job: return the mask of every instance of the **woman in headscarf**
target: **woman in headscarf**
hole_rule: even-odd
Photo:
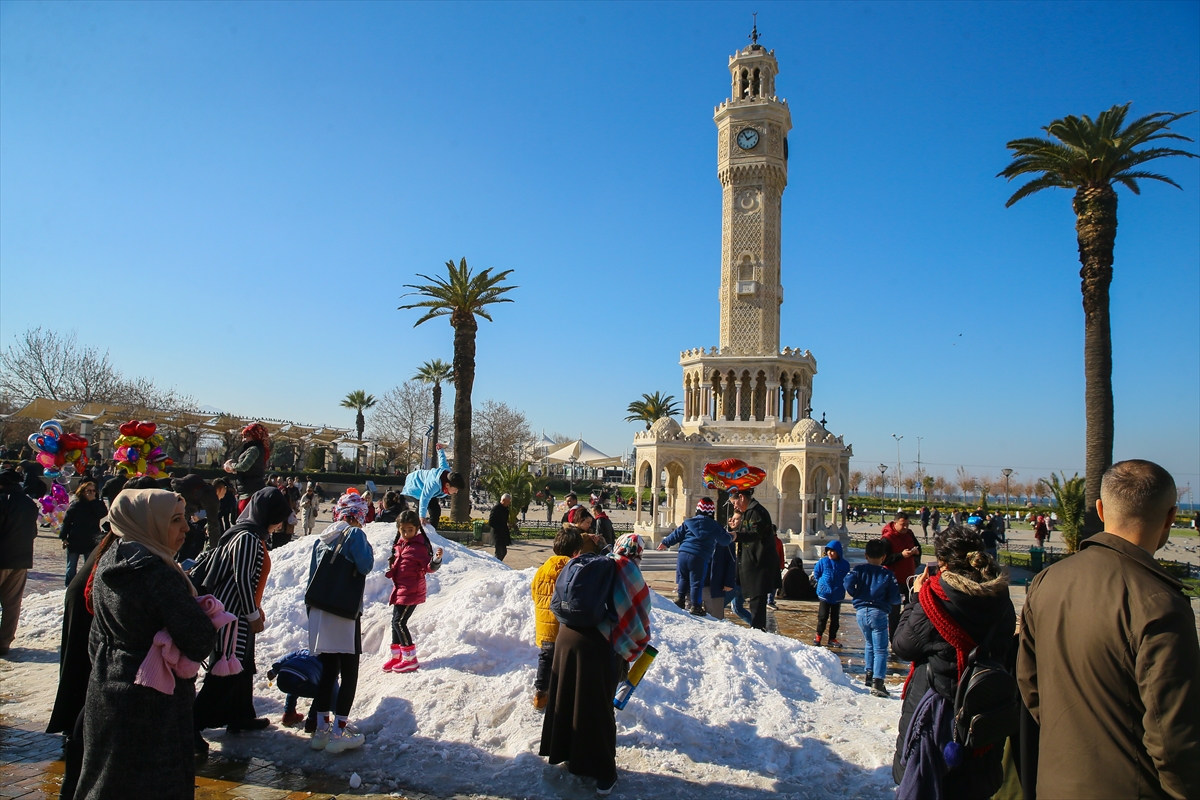
[[[270,532],[280,529],[292,511],[287,497],[275,486],[258,490],[251,498],[235,524],[222,535],[217,548],[206,552],[192,573],[193,580],[207,593],[214,595],[237,620],[219,630],[215,650],[210,657],[209,669],[197,699],[195,747],[198,755],[205,753],[208,747],[199,733],[204,728],[226,727],[229,733],[262,729],[270,724],[266,717],[257,717],[253,702],[253,676],[255,672],[254,636],[265,627],[260,604],[270,568],[267,544]]]
[[[617,540],[610,558],[613,562],[612,593],[608,601],[608,615],[598,626],[578,629],[561,621],[556,642],[541,741],[540,752],[552,765],[566,761],[571,773],[596,778],[598,795],[609,795],[616,781],[616,728],[613,702],[618,684],[628,672],[629,665],[639,657],[650,640],[650,592],[640,572],[640,562],[644,546],[639,534],[625,534]]]
[[[356,694],[361,646],[361,621],[362,599],[360,594],[358,614],[351,619],[314,607],[308,607],[309,627],[309,652],[318,657],[322,665],[322,677],[313,701],[318,726],[311,741],[312,749],[336,753],[359,747],[365,737],[348,724],[348,717]],[[339,558],[348,558],[360,574],[368,574],[375,563],[373,549],[361,528],[369,507],[368,501],[355,492],[347,492],[338,499],[334,512],[334,522],[319,535],[313,549],[310,565],[309,585],[327,551],[340,547]],[[331,716],[334,711],[332,694],[337,683],[336,724]]]
[[[246,426],[241,432],[242,445],[236,460],[227,460],[223,466],[225,471],[234,475],[237,488],[238,512],[243,512],[253,494],[265,487],[266,470],[270,456],[270,440],[268,431],[262,423],[256,422]]]
[[[191,743],[195,679],[176,678],[172,694],[141,683],[138,671],[155,645],[156,635],[165,630],[181,655],[196,662],[208,655],[215,637],[214,625],[197,600],[195,590],[174,559],[188,531],[184,501],[173,492],[147,489],[122,492],[116,499],[108,517],[116,540],[100,557],[92,580],[91,604],[95,615],[90,634],[91,673],[87,691],[83,726],[84,752],[79,784],[84,798],[191,798],[194,794],[194,766]]]

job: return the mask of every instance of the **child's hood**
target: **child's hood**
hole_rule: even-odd
[[[840,540],[834,539],[828,542],[825,548],[828,551],[833,551],[839,560],[843,558],[843,550]]]

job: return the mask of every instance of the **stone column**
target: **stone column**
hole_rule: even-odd
[[[773,421],[779,419],[779,410],[778,408],[780,387],[778,383],[768,381],[766,385],[767,399],[765,410],[766,417]]]
[[[637,458],[636,447],[634,454],[635,470],[635,526],[640,526],[642,522],[642,508],[640,498],[640,493],[641,485],[640,481],[641,471]]]
[[[712,418],[713,414],[711,406],[711,386],[703,384],[700,390],[701,396],[701,412],[700,417],[701,421],[707,421]]]
[[[809,522],[809,502],[810,496],[807,494],[801,494],[801,534],[806,537],[812,534]]]
[[[652,538],[656,538],[658,527],[658,497],[659,489],[658,485],[659,471],[656,467],[652,469],[651,478],[651,496],[650,519],[651,527],[655,534]]]
[[[744,381],[741,377],[735,380],[735,414],[734,419],[741,421],[743,413],[743,387]]]

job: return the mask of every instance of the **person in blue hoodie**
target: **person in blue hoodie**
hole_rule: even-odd
[[[439,463],[437,468],[410,472],[407,476],[401,494],[417,502],[422,524],[430,524],[429,506],[431,501],[443,497],[448,497],[465,488],[465,480],[460,473],[450,471],[444,447],[440,442],[436,447]]]
[[[677,584],[678,596],[675,604],[684,609],[686,599],[690,598],[692,615],[707,616],[703,602],[703,591],[710,562],[717,547],[730,544],[734,537],[715,521],[715,504],[711,498],[703,497],[698,501],[696,515],[686,520],[657,546],[657,550],[665,550],[679,543],[677,566]]]
[[[875,696],[887,697],[888,693],[884,685],[883,677],[886,673],[889,640],[888,617],[893,607],[900,604],[901,598],[899,587],[891,571],[881,565],[891,550],[884,539],[875,539],[867,542],[865,549],[867,564],[857,564],[844,578],[844,588],[853,600],[857,621],[864,638],[865,683]]]
[[[835,539],[829,541],[825,548],[825,556],[815,564],[812,576],[819,602],[817,629],[814,644],[820,647],[827,622],[829,623],[829,646],[838,648],[842,646],[837,637],[840,620],[840,606],[845,596],[844,580],[850,568],[843,556],[841,541]]]

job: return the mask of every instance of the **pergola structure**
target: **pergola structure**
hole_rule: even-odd
[[[139,409],[135,411],[123,406],[36,398],[5,418],[12,420],[26,419],[37,422],[56,420],[67,426],[78,425],[79,433],[90,440],[91,457],[111,459],[119,426],[133,418],[156,423],[160,434],[174,440],[171,444],[190,443],[189,453],[179,453],[181,461],[190,454],[194,463],[202,440],[215,438],[224,440],[228,444],[248,423],[259,422],[264,425],[274,442],[290,442],[302,451],[312,447],[362,446],[370,443],[352,438],[354,432],[350,429],[327,426],[303,425],[289,421],[182,409],[159,410],[153,409]]]

